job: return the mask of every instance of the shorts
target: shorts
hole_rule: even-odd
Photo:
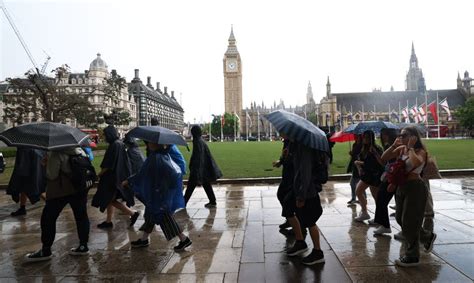
[[[306,228],[314,226],[321,216],[323,211],[320,200],[319,195],[317,195],[313,198],[307,199],[305,201],[305,205],[301,208],[296,208],[296,199],[293,192],[292,192],[287,195],[284,202],[282,214],[283,217],[292,217],[296,215],[300,222],[301,228]]]

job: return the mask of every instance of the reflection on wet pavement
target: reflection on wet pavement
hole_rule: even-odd
[[[375,237],[367,224],[353,222],[352,218],[360,211],[359,207],[347,207],[346,203],[350,196],[349,184],[344,182],[328,183],[321,194],[321,200],[324,212],[318,223],[322,233],[321,244],[326,260],[325,264],[309,267],[302,265],[299,258],[287,258],[284,253],[287,246],[293,244],[294,238],[280,233],[277,226],[282,223],[280,204],[276,197],[277,186],[215,186],[218,208],[206,209],[207,198],[203,190],[197,189],[186,209],[178,212],[175,217],[194,242],[184,253],[174,253],[173,248],[177,239],[168,242],[158,227],[152,235],[150,247],[130,250],[130,241],[139,238],[138,227],[143,223],[143,219],[139,220],[134,228],[128,228],[128,218],[116,213],[114,229],[109,231],[100,230],[95,227],[104,217],[97,209],[90,207],[91,229],[89,246],[91,250],[90,257],[71,257],[66,252],[77,244],[76,228],[72,212],[68,207],[58,219],[56,240],[53,249],[54,258],[49,262],[35,263],[24,263],[23,258],[26,253],[40,248],[40,217],[43,203],[27,206],[28,213],[26,217],[13,218],[8,215],[16,206],[6,195],[2,194],[0,212],[0,282],[35,281],[67,282],[88,281],[151,282],[288,282],[315,281],[338,282],[365,281],[433,281],[472,282],[474,275],[474,178],[435,180],[431,181],[431,189],[435,205],[435,231],[438,235],[433,252],[429,254],[421,253],[421,266],[414,268],[399,268],[394,265],[403,244],[391,237],[401,229],[391,217],[392,235]],[[374,200],[369,197],[368,209],[371,215],[375,210]]]

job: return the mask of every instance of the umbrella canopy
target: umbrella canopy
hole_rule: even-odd
[[[398,123],[397,125],[399,126],[400,130],[406,127],[411,126],[415,127],[420,133],[422,136],[426,135],[426,128],[424,124],[410,123]]]
[[[166,128],[158,126],[139,126],[134,128],[127,133],[128,136],[144,140],[150,142],[158,144],[173,144],[187,146],[187,144],[183,137],[176,133]]]
[[[334,142],[342,142],[355,141],[355,135],[351,133],[346,133],[342,131],[337,131],[339,132],[335,132],[330,138],[329,141]]]
[[[71,147],[75,147],[82,144],[87,143],[89,136],[85,133],[84,133],[78,129],[65,124],[49,122],[41,122],[35,123],[23,124],[9,129],[1,133],[0,134],[0,139],[9,146],[18,147],[28,147],[46,150],[57,150]]]
[[[390,122],[378,121],[364,121],[366,122],[361,122],[355,125],[356,126],[351,125],[342,132],[357,134],[361,134],[366,131],[370,130],[376,133],[380,133],[380,132],[383,128],[387,128],[398,129],[400,128],[396,125]]]
[[[323,151],[329,152],[329,145],[325,133],[311,122],[298,115],[282,110],[277,110],[263,116],[272,124],[273,124],[278,132],[287,135],[291,139],[293,139],[311,148]]]

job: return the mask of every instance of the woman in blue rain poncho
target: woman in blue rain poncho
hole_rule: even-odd
[[[174,247],[175,251],[181,251],[193,243],[182,231],[180,227],[173,217],[174,212],[179,209],[184,207],[184,200],[182,192],[182,177],[185,166],[185,162],[176,146],[162,145],[150,142],[147,143],[148,156],[138,173],[122,183],[124,187],[131,187],[135,192],[143,201],[145,205],[145,215],[148,215],[148,221],[160,225],[168,241],[177,236],[180,238],[179,244]],[[141,238],[135,241],[131,242],[131,246],[135,248],[149,246],[149,234],[153,231],[154,225],[147,225]]]

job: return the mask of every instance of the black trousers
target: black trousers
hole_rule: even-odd
[[[55,199],[47,200],[42,212],[41,219],[41,237],[43,248],[50,249],[54,242],[56,231],[56,221],[61,212],[68,203],[71,206],[76,223],[80,244],[87,244],[89,235],[90,224],[87,212],[87,191],[80,193]]]
[[[216,203],[216,199],[212,186],[209,182],[207,182],[202,185],[208,198],[210,203]],[[184,197],[186,205],[187,204],[194,190],[197,186],[197,184],[193,182],[188,182],[187,188]]]
[[[395,193],[396,192],[389,192],[388,193],[387,188],[389,184],[385,181],[386,182],[382,182],[379,188],[377,196],[376,205],[376,209],[375,213],[374,222],[383,226],[386,228],[390,228],[390,225],[388,209],[388,205]]]

